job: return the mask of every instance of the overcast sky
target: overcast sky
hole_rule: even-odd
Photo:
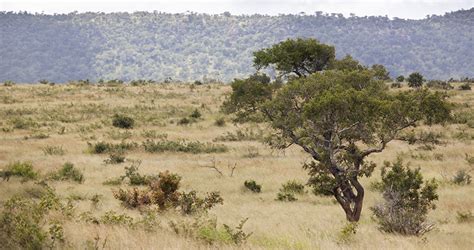
[[[469,9],[474,7],[474,0],[288,0],[284,1],[272,0],[173,0],[167,1],[161,0],[41,0],[0,0],[0,11],[25,11],[51,14],[56,13],[67,13],[75,11],[82,12],[90,11],[97,12],[116,12],[151,11],[155,10],[173,13],[183,13],[187,11],[216,14],[228,11],[233,14],[252,14],[256,13],[273,15],[304,12],[311,15],[316,11],[321,11],[329,13],[341,13],[347,16],[351,13],[361,16],[377,15],[393,17],[416,19],[424,18],[428,14],[440,14],[461,9]]]

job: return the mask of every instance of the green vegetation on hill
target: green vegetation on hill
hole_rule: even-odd
[[[365,65],[380,64],[385,65],[393,77],[418,71],[429,79],[472,76],[473,61],[474,9],[451,12],[443,16],[433,16],[420,20],[389,19],[385,17],[352,17],[346,18],[339,14],[291,15],[270,16],[260,15],[242,16],[195,14],[169,14],[157,12],[116,13],[110,14],[94,13],[51,15],[5,12],[0,12],[0,81],[35,82],[44,79],[61,83],[73,79],[152,79],[195,80],[207,78],[229,81],[236,77],[242,77],[252,72],[252,52],[289,38],[306,37],[317,38],[320,42],[337,46],[336,57],[341,58],[348,53]]]

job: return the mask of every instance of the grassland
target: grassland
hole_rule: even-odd
[[[181,190],[195,190],[200,194],[218,190],[225,202],[210,210],[207,217],[216,219],[219,229],[224,224],[235,226],[244,218],[249,218],[242,230],[253,233],[243,245],[230,244],[216,236],[211,245],[204,240],[175,233],[169,225],[170,221],[193,221],[193,216],[183,216],[173,211],[157,213],[157,224],[152,231],[142,227],[90,223],[76,218],[62,220],[65,241],[56,248],[156,249],[224,248],[287,249],[471,249],[474,244],[474,222],[459,222],[458,213],[474,212],[474,185],[454,185],[451,180],[458,170],[474,170],[472,159],[474,155],[474,91],[448,90],[449,101],[455,104],[456,122],[443,126],[429,127],[421,126],[413,130],[416,135],[422,132],[435,134],[441,143],[427,147],[420,143],[410,144],[401,140],[391,141],[386,151],[369,158],[380,166],[385,162],[401,157],[413,167],[420,167],[425,178],[435,178],[440,185],[437,209],[430,213],[429,218],[437,227],[422,237],[409,237],[384,233],[379,231],[369,208],[381,199],[380,194],[369,186],[380,178],[379,169],[369,178],[363,179],[367,194],[362,217],[356,235],[342,241],[340,232],[346,223],[344,213],[331,197],[314,196],[309,189],[294,202],[283,202],[275,200],[281,185],[290,180],[307,181],[307,173],[300,167],[310,158],[300,148],[291,147],[283,151],[273,149],[262,143],[260,139],[271,132],[264,124],[235,125],[218,110],[231,88],[226,85],[153,84],[144,86],[32,85],[0,86],[0,169],[16,161],[31,163],[40,176],[59,170],[65,162],[73,163],[84,175],[84,182],[47,180],[62,200],[73,200],[75,214],[89,212],[93,216],[101,216],[110,211],[127,215],[138,221],[144,216],[137,210],[124,208],[113,196],[113,190],[129,185],[125,182],[119,186],[103,185],[104,181],[124,175],[124,167],[141,160],[139,171],[143,174],[153,175],[166,170],[182,176]],[[227,150],[176,152],[169,150],[151,152],[145,151],[141,144],[147,140],[158,140],[165,138],[169,141],[201,142]],[[8,181],[0,181],[0,200],[2,204],[12,196],[34,197],[41,185],[36,181],[22,182],[21,178],[13,177]],[[89,145],[97,142],[137,144],[133,148],[125,151],[125,163],[106,164],[109,154],[91,154]],[[111,126],[114,113],[132,117],[135,121],[134,129],[121,129]],[[255,194],[242,188],[244,181],[250,179],[262,185],[262,193]],[[189,117],[197,109],[202,117],[189,119],[190,123],[182,124],[181,120]],[[223,118],[227,122],[216,125],[216,121]]]

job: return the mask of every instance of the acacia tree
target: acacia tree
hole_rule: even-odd
[[[422,87],[424,79],[422,75],[418,72],[413,72],[415,73],[410,74],[407,79],[408,83],[408,86],[414,88],[418,88]]]
[[[364,195],[364,189],[358,179],[363,176],[370,176],[376,165],[366,159],[372,154],[382,152],[388,143],[394,139],[400,131],[424,121],[428,124],[444,121],[449,115],[449,108],[441,95],[424,90],[392,93],[382,81],[376,79],[374,71],[367,69],[349,71],[345,70],[327,70],[291,80],[280,88],[271,88],[271,94],[259,95],[254,98],[249,98],[252,94],[251,90],[242,89],[245,85],[238,80],[232,84],[233,91],[225,105],[232,105],[235,112],[240,112],[241,116],[246,113],[253,115],[257,112],[276,131],[277,143],[272,146],[283,148],[293,145],[299,146],[314,160],[304,166],[309,172],[310,177],[308,184],[312,186],[316,194],[332,195],[342,207],[348,221],[358,221],[362,210]],[[245,110],[238,107],[247,107],[241,103],[252,100],[252,109]],[[253,85],[268,86],[267,84],[253,80]]]
[[[320,43],[314,39],[303,39],[299,38],[295,40],[289,39],[274,45],[270,48],[267,48],[254,52],[254,66],[259,70],[271,66],[284,75],[287,75],[293,73],[299,77],[304,77],[313,73],[326,69],[330,63],[335,59],[335,48],[332,46]]]

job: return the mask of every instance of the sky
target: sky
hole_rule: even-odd
[[[341,13],[346,17],[353,13],[359,16],[383,16],[413,19],[421,19],[431,14],[441,15],[447,12],[474,7],[474,0],[349,0],[288,0],[284,1],[272,0],[174,0],[168,1],[160,0],[39,0],[0,0],[0,11],[27,11],[33,13],[46,13],[44,14],[79,12],[113,12],[158,11],[172,13],[184,13],[188,11],[213,14],[219,14],[227,11],[234,15],[247,14],[266,14],[270,15],[287,14],[296,14],[302,12],[313,14],[317,11],[328,13]]]

